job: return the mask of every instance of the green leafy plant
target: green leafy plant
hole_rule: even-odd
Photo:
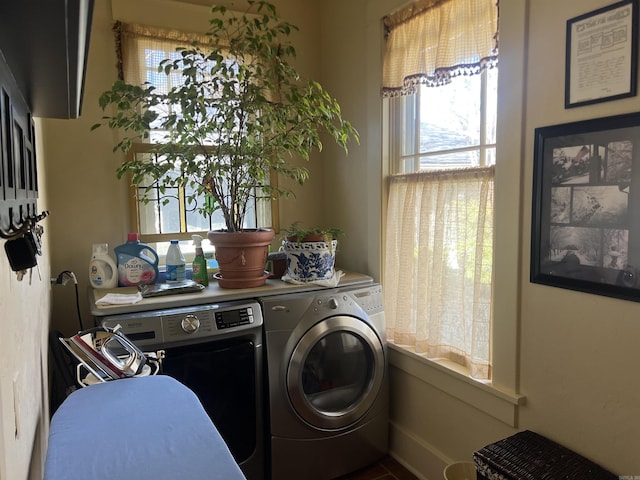
[[[298,220],[289,227],[283,230],[285,238],[289,241],[299,243],[307,241],[322,241],[330,244],[332,240],[337,239],[339,236],[344,234],[344,232],[338,228],[315,226],[308,228],[303,228]]]
[[[158,71],[169,75],[182,75],[183,85],[162,93],[150,85],[131,85],[119,80],[98,99],[103,112],[114,108],[115,113],[105,116],[92,129],[105,125],[123,134],[113,150],[129,151],[133,143],[148,141],[151,127],[167,131],[163,142],[152,146],[150,153],[156,154],[157,161],[151,162],[135,157],[124,161],[117,170],[118,178],[129,172],[133,185],[147,184],[147,192],[157,189],[163,194],[169,188],[184,187],[190,205],[206,216],[221,209],[228,232],[241,231],[250,200],[260,193],[269,197],[293,195],[292,190],[269,184],[272,171],[302,185],[308,178],[308,169],[293,160],[297,157],[308,160],[312,150],[322,150],[322,136],[326,134],[348,153],[347,142],[360,140],[356,129],[341,116],[340,106],[317,81],[303,81],[291,62],[296,53],[287,37],[298,28],[278,18],[275,6],[265,1],[246,0],[247,8],[241,13],[228,11],[224,6],[212,6],[208,43],[179,49],[179,58],[160,61]],[[207,201],[198,203],[203,196]]]

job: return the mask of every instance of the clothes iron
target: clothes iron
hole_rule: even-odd
[[[125,377],[130,377],[141,373],[146,361],[146,357],[142,351],[129,340],[126,336],[116,329],[111,331],[102,327],[95,332],[95,344],[98,348],[102,358],[106,361],[111,369],[116,371],[120,378]]]
[[[69,338],[60,338],[61,341],[80,363],[78,365],[78,382],[84,386],[95,382],[157,373],[163,355],[158,352],[154,354],[145,354],[119,330],[120,326],[118,324],[115,328],[99,327],[82,331]],[[81,368],[86,369],[93,376],[87,381],[87,377],[81,377]],[[155,371],[148,364],[148,360],[155,364]]]

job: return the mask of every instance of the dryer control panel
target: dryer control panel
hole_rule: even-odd
[[[372,314],[383,312],[384,308],[383,301],[382,286],[378,284],[372,286],[360,289],[350,289],[347,294],[352,297],[361,308],[369,315],[374,315]]]

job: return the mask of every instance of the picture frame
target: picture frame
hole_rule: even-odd
[[[565,86],[565,108],[571,108],[633,96],[637,95],[638,0],[623,0],[616,3],[568,20],[566,26],[566,63]]]
[[[634,301],[640,301],[640,216],[631,214],[640,211],[640,113],[627,114],[545,127],[535,128],[530,282]]]

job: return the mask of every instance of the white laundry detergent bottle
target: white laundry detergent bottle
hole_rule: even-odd
[[[166,282],[169,283],[183,282],[186,278],[186,261],[180,249],[179,243],[177,239],[169,241],[171,242],[166,255]]]
[[[108,253],[108,244],[104,243],[93,244],[92,249],[92,257],[89,266],[89,279],[92,287],[98,289],[105,289],[116,288],[118,279],[117,274],[117,269],[115,261]]]

